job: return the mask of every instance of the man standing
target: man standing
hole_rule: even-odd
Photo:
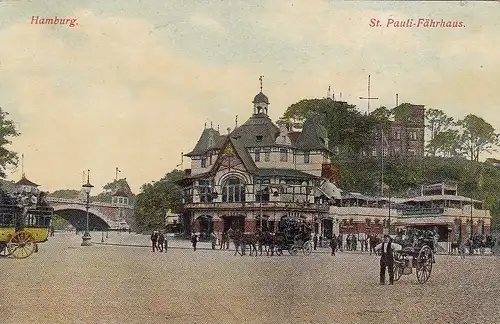
[[[157,248],[158,233],[157,231],[153,231],[151,235],[152,248],[152,252],[156,252],[155,251]]]
[[[336,234],[333,234],[330,242],[331,254],[333,256],[335,256],[335,251],[337,247],[337,239],[335,235]]]
[[[217,241],[217,233],[216,235],[214,231],[212,231],[210,237],[212,248],[212,250],[215,250],[215,248]]]
[[[393,251],[399,251],[403,248],[401,245],[393,243],[391,238],[387,233],[384,237],[383,242],[377,245],[375,248],[376,251],[381,250],[380,269],[380,285],[385,285],[385,278],[386,266],[389,276],[389,284],[393,286],[394,280],[393,266],[394,264]]]
[[[313,249],[316,250],[317,248],[318,238],[316,233],[315,232],[313,239]]]

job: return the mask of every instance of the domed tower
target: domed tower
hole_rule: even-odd
[[[260,76],[259,81],[260,79],[260,91],[254,98],[252,102],[254,105],[254,115],[257,114],[263,114],[268,115],[268,110],[269,100],[267,96],[262,92],[262,80],[263,76]]]

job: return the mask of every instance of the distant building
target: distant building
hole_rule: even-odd
[[[394,108],[394,119],[391,123],[388,131],[381,131],[379,130],[374,133],[375,144],[362,150],[362,156],[365,158],[378,158],[383,154],[384,157],[393,158],[420,157],[424,157],[425,141],[425,106],[404,103]]]

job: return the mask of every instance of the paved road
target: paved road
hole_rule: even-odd
[[[145,248],[97,245],[90,247],[79,247],[80,237],[73,234],[58,234],[40,247],[40,252],[25,260],[0,259],[0,323],[500,323],[500,278],[498,274],[500,259],[496,257],[472,257],[464,260],[450,256],[438,256],[430,281],[423,285],[417,284],[415,275],[403,278],[393,286],[381,286],[377,284],[378,258],[364,254],[342,254],[332,257],[325,253],[316,253],[309,256],[257,257],[234,257],[231,252],[224,251],[173,249],[166,254],[154,253]]]

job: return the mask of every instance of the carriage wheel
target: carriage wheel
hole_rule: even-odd
[[[7,245],[4,243],[0,243],[0,258],[8,257],[10,254],[7,248]]]
[[[425,244],[421,249],[417,257],[416,268],[417,279],[419,283],[423,284],[429,279],[432,271],[433,255],[432,251],[430,247]]]
[[[297,247],[295,245],[291,245],[288,249],[289,254],[293,256],[297,255],[298,251]]]
[[[35,251],[36,245],[31,236],[27,233],[23,231],[19,231],[14,234],[11,238],[7,245],[8,252],[14,257],[19,259],[28,257]]]
[[[312,245],[310,241],[306,241],[303,245],[303,251],[304,255],[310,255],[312,252]]]
[[[398,281],[401,277],[403,272],[404,262],[404,258],[399,254],[395,254],[395,258],[393,268],[394,281]]]

